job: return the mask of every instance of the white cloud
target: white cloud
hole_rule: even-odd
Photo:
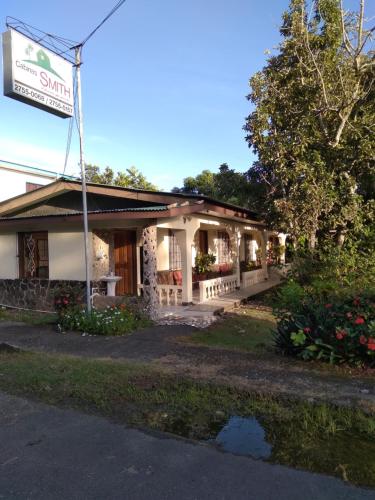
[[[55,172],[62,173],[64,165],[65,155],[65,148],[58,149],[40,146],[12,138],[8,138],[0,137],[0,159],[6,161],[17,162],[41,168]],[[73,150],[71,150],[66,171],[66,174],[76,175],[78,171],[78,153]]]

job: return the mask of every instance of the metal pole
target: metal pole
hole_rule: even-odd
[[[76,66],[77,88],[78,114],[79,135],[80,155],[81,180],[82,184],[83,219],[84,223],[84,237],[85,257],[86,279],[86,302],[87,312],[91,312],[91,297],[90,274],[90,265],[91,261],[89,253],[90,245],[89,247],[88,226],[87,201],[85,171],[84,154],[83,131],[82,97],[81,94],[81,77],[80,73],[82,44],[75,48],[75,60]]]

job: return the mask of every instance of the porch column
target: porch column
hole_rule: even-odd
[[[142,236],[143,242],[143,286],[144,298],[146,303],[147,311],[151,319],[155,319],[157,317],[158,307],[157,282],[157,262],[156,258],[157,240],[157,230],[156,225],[149,225],[144,227]]]
[[[281,264],[285,264],[285,250],[286,238],[286,234],[282,233],[279,233],[278,235],[279,245],[283,247],[284,247],[284,249],[282,253],[280,255],[280,262]]]
[[[176,236],[180,247],[181,253],[182,275],[182,305],[186,305],[191,304],[193,300],[192,291],[192,247],[194,243],[194,238],[195,230],[185,229],[187,230],[182,230],[176,231]]]
[[[236,227],[234,229],[235,255],[234,262],[235,273],[237,278],[237,287],[240,288],[241,286],[241,281],[240,260],[240,249],[242,234],[240,228]]]
[[[261,234],[261,246],[262,254],[261,259],[262,269],[264,274],[264,278],[268,280],[268,276],[267,255],[267,249],[268,233],[266,230],[262,230],[260,234]]]

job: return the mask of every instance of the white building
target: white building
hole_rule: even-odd
[[[59,176],[59,174],[53,172],[40,169],[34,167],[30,167],[10,162],[0,161],[0,202],[7,199],[23,194],[55,181]]]

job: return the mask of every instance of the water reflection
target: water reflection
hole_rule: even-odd
[[[216,437],[215,441],[223,450],[237,454],[251,456],[258,459],[266,459],[271,456],[272,446],[265,440],[265,432],[262,426],[255,417],[244,418],[236,416],[232,416]]]

